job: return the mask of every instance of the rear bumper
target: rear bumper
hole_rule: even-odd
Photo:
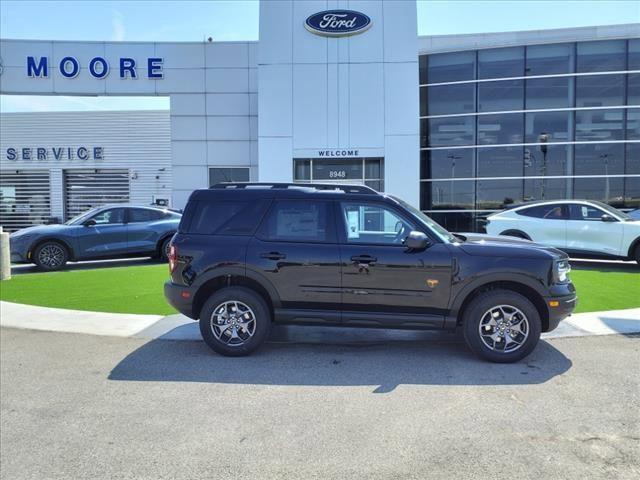
[[[164,295],[169,304],[184,315],[195,320],[193,313],[193,301],[194,293],[188,287],[174,284],[170,281],[167,281],[164,285]]]

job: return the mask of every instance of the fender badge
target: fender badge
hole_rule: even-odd
[[[427,278],[426,283],[429,288],[434,288],[439,284],[439,280],[435,279],[428,279]]]

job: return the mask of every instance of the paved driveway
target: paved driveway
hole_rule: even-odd
[[[250,358],[230,359],[212,354],[201,342],[133,339],[5,329],[1,330],[1,407],[0,458],[2,479],[42,478],[302,478],[413,478],[548,478],[581,479],[639,478],[640,472],[640,337],[619,335],[545,340],[523,364],[495,365],[475,360],[458,340],[440,335],[414,342],[390,342],[368,345],[270,343]]]

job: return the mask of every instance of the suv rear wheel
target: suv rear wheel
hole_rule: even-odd
[[[517,362],[531,353],[538,343],[541,332],[541,321],[539,313],[533,304],[521,294],[512,291],[498,289],[484,292],[471,301],[464,313],[463,319],[464,337],[467,344],[471,350],[479,356],[492,362],[505,363]]]
[[[216,292],[206,302],[201,312],[199,323],[202,336],[207,345],[217,353],[227,356],[245,356],[257,349],[268,337],[271,325],[271,317],[269,309],[262,297],[253,291],[243,287],[227,287]]]

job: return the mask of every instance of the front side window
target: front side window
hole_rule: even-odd
[[[99,213],[91,218],[97,225],[116,224],[120,224],[124,222],[124,209],[120,208],[111,209],[105,210]]]
[[[260,229],[259,238],[270,241],[331,243],[335,242],[335,237],[331,215],[331,203],[320,201],[296,200],[277,200],[272,207]]]
[[[589,205],[571,205],[571,220],[590,221],[601,221],[602,217],[605,213],[605,212],[599,209]]]
[[[346,242],[357,244],[373,244],[402,245],[404,240],[411,231],[416,227],[392,210],[384,206],[370,203],[342,203],[342,210]]]

